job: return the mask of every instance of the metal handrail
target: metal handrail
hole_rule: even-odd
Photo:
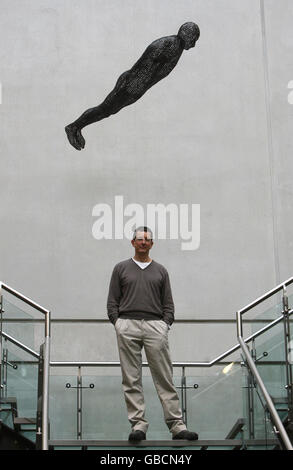
[[[40,355],[40,354],[30,348],[14,338],[3,331],[0,333],[3,337],[4,338],[20,348],[21,349],[33,356],[39,359]]]
[[[54,361],[50,361],[50,366],[55,367],[94,367],[98,366],[103,367],[113,367],[120,366],[120,361]],[[174,362],[171,364],[175,367],[210,367],[224,359],[230,355],[234,352],[241,348],[240,344],[238,343],[223,353],[212,360],[208,362]],[[246,338],[244,341],[247,343],[253,340],[265,332],[269,330],[279,323],[284,319],[282,315],[265,326]],[[6,333],[2,332],[3,337],[35,356],[35,357],[39,358],[39,353],[31,350],[27,347],[14,338],[10,336]],[[145,367],[149,365],[146,361],[141,364]],[[293,308],[288,313],[290,316],[293,312]]]
[[[293,276],[269,291],[255,300],[238,311],[239,314],[242,315],[248,311],[261,303],[273,295],[282,290],[283,290],[284,287],[288,286],[293,283]]]
[[[271,416],[276,428],[280,435],[286,450],[293,450],[293,447],[288,435],[271,398],[258,371],[254,361],[246,344],[246,340],[243,339],[243,330],[242,315],[273,295],[282,290],[286,294],[286,287],[292,283],[293,283],[293,276],[286,281],[280,284],[243,308],[236,312],[237,330],[237,335],[240,346],[245,356],[248,366],[256,381],[260,389],[265,400]],[[288,309],[288,298],[285,302],[283,297],[283,304],[287,306],[287,316],[293,311]],[[281,320],[285,317],[282,315]]]
[[[116,367],[120,365],[119,361],[78,361],[51,361],[50,364],[53,367]],[[208,362],[172,362],[173,367],[210,367],[214,365],[234,352],[241,348],[240,344],[236,344],[231,348],[223,353],[212,360]],[[256,332],[246,338],[245,341],[247,343],[253,340],[279,323],[283,320],[283,316],[281,316],[276,319],[264,327],[260,329]],[[145,367],[148,366],[148,362],[144,362],[141,364]],[[290,316],[293,312],[293,308],[288,313]]]
[[[48,313],[46,314],[51,313],[47,309],[41,306],[35,302],[31,299],[25,296],[9,286],[2,282],[0,282],[0,296],[1,294],[1,290],[2,288],[14,296],[18,298],[34,308],[45,314]]]
[[[120,361],[50,361],[50,366],[55,367],[116,367],[120,366]],[[240,344],[237,344],[231,348],[223,353],[219,356],[212,360],[208,362],[172,362],[173,367],[210,367],[214,365],[224,359],[231,354],[241,348]],[[245,343],[252,341],[263,333],[269,330],[284,319],[282,315],[269,324],[262,328],[245,339]],[[24,345],[14,338],[6,333],[2,331],[2,336],[6,339],[37,358],[41,356],[36,352]],[[142,362],[143,367],[148,367],[148,362]],[[293,312],[293,308],[288,313],[290,316]]]
[[[50,361],[50,366],[55,367],[94,367],[98,366],[103,367],[113,367],[120,366],[120,361]],[[210,367],[214,365],[224,359],[231,354],[241,348],[240,344],[238,343],[223,353],[212,360],[208,362],[174,362],[171,364],[175,367]],[[265,332],[269,330],[279,323],[283,320],[283,315],[274,320],[264,327],[260,329],[243,340],[247,343],[253,340]],[[27,352],[38,358],[41,356],[36,352],[24,345],[14,338],[3,331],[2,332],[2,336],[6,339],[15,344]],[[143,362],[142,365],[144,366],[148,366],[148,362]],[[289,310],[289,315],[293,314],[293,309]]]
[[[42,414],[42,450],[48,450],[48,441],[49,437],[48,433],[49,413],[49,384],[50,352],[50,318],[51,314],[50,311],[35,302],[4,283],[0,281],[0,294],[1,316],[1,327],[0,329],[2,333],[2,290],[4,290],[45,315],[45,328],[44,351],[43,381],[43,391]],[[18,345],[23,348],[24,345],[20,346],[21,343]]]

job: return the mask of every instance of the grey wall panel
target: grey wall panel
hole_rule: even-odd
[[[292,2],[284,0],[278,3],[270,0],[265,2],[264,17],[266,33],[268,80],[268,99],[270,114],[272,181],[273,185],[274,207],[275,241],[278,259],[279,281],[292,276],[292,243],[293,237],[291,220],[292,216],[292,193],[291,184],[293,168],[291,156],[293,148],[293,139],[291,130],[293,117],[292,94],[292,69],[293,65],[292,52],[293,41],[291,30],[293,11]]]
[[[289,2],[264,1],[268,58],[269,90],[266,89],[261,10],[261,3],[254,0],[156,1],[113,0],[107,1],[1,0],[2,15],[0,21],[2,103],[0,107],[1,121],[1,218],[0,279],[49,308],[55,317],[104,317],[109,278],[114,264],[133,254],[128,240],[95,240],[92,234],[94,205],[107,202],[113,209],[115,195],[123,195],[125,204],[201,204],[200,247],[193,251],[182,251],[181,240],[156,240],[152,257],[169,268],[178,318],[234,318],[235,311],[275,285],[276,281],[290,276],[290,253],[292,224],[290,218],[291,139],[289,121],[292,109],[287,100],[291,66],[290,52],[292,8]],[[168,77],[146,93],[140,101],[108,119],[85,129],[86,147],[80,154],[67,143],[64,126],[87,108],[100,102],[111,89],[119,75],[133,64],[151,41],[163,35],[175,34],[182,23],[189,20],[197,21],[201,29],[201,36],[196,47],[184,53],[176,68]],[[110,345],[102,349],[106,359],[110,354]],[[272,148],[270,142],[268,118],[272,126]],[[174,345],[181,341],[175,334]]]

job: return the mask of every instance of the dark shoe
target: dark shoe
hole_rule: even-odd
[[[173,440],[198,440],[198,434],[194,432],[191,432],[187,430],[184,430],[180,432],[172,437]]]
[[[129,441],[133,441],[137,442],[138,441],[144,440],[146,439],[146,435],[143,431],[137,430],[136,430],[131,432],[128,439]]]

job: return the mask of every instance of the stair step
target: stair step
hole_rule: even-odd
[[[236,422],[233,427],[227,435],[225,439],[232,439],[236,438],[237,434],[239,434],[242,430],[245,423],[245,421],[243,418],[239,418]]]
[[[272,398],[274,403],[283,404],[288,404],[288,398],[286,397],[274,397]]]
[[[15,422],[13,423],[17,425],[21,425],[23,424],[25,425],[34,424],[35,426],[36,422],[36,418],[19,417],[15,417],[13,421]]]
[[[17,401],[17,398],[15,397],[7,397],[3,398],[0,398],[0,404],[12,404],[16,405]]]

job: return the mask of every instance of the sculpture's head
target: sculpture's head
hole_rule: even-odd
[[[198,25],[192,22],[187,22],[182,25],[181,26],[178,32],[178,37],[182,40],[184,49],[188,50],[189,49],[195,46],[195,44],[198,39],[200,35],[200,31]]]

